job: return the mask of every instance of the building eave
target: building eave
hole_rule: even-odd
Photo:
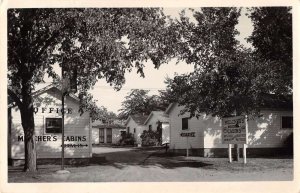
[[[60,86],[57,86],[53,84],[51,84],[47,86],[34,92],[32,95],[33,97],[37,97],[37,96],[42,94],[43,93],[44,93],[53,88],[54,88],[61,92],[61,90]],[[72,98],[78,102],[81,100],[75,95],[71,93],[70,92],[68,96]]]
[[[125,125],[126,127],[131,118],[131,116],[128,116],[128,117],[125,123]]]
[[[168,107],[165,111],[165,114],[169,115],[169,114],[172,109],[176,104],[177,103],[171,103],[171,105],[170,103]]]
[[[144,125],[146,125],[153,115],[153,112],[151,112],[150,115],[149,115],[144,123]]]

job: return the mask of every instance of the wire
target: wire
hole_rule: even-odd
[[[163,87],[150,87],[152,88],[148,87],[150,88],[144,87],[122,87],[120,90],[120,91],[125,90],[139,89],[146,90],[164,90],[167,88]],[[107,89],[114,90],[113,86],[98,86],[96,85],[92,87],[94,88],[93,91],[96,88]],[[53,82],[43,82],[45,83],[41,83],[41,85],[44,84],[50,84]]]

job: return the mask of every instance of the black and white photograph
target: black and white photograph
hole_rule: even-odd
[[[8,186],[21,184],[88,183],[98,184],[128,182],[138,186],[142,182],[148,184],[161,182],[174,184],[182,182],[232,183],[255,182],[294,183],[298,172],[295,167],[295,134],[294,92],[296,74],[295,69],[293,35],[295,12],[299,8],[290,4],[262,6],[241,6],[233,4],[229,6],[146,6],[100,6],[54,6],[10,7],[0,10],[5,12],[6,30],[1,36],[6,36],[5,46],[5,79],[1,81],[5,102],[1,117],[6,130],[1,139],[6,141],[1,150],[7,152],[2,159],[6,161],[4,175]],[[289,192],[300,191],[292,187]]]

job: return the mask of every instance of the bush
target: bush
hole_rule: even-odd
[[[132,133],[122,133],[121,136],[120,142],[119,140],[120,145],[134,145],[135,142],[134,137]]]
[[[142,146],[151,146],[158,145],[159,141],[159,135],[160,135],[158,131],[147,130],[149,131],[144,130],[140,137],[141,137],[142,141]]]

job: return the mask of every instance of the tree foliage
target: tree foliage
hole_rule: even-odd
[[[230,115],[234,112],[238,114],[247,113],[252,113],[257,111],[257,106],[263,102],[264,90],[263,91],[264,83],[260,79],[262,78],[257,71],[258,66],[254,59],[244,50],[234,54],[237,57],[229,63],[216,70],[201,72],[196,71],[189,74],[175,77],[168,85],[171,90],[173,101],[185,106],[185,110],[182,112],[190,112],[192,116],[198,116],[204,112],[208,114],[216,115],[221,117]]]
[[[194,65],[194,72],[184,75],[175,77],[173,81],[169,81],[168,88],[171,89],[173,97],[181,105],[185,105],[185,111],[191,112],[191,116],[196,116],[203,111],[208,113],[221,114],[227,114],[225,104],[228,104],[230,96],[237,96],[231,88],[238,84],[238,77],[232,77],[239,74],[235,68],[237,58],[235,54],[238,47],[238,43],[235,37],[238,33],[235,27],[238,22],[238,18],[240,14],[240,9],[234,8],[203,8],[199,11],[195,11],[194,16],[196,23],[191,22],[183,13],[177,23],[178,27],[181,31],[184,46],[185,50],[179,50],[180,58],[188,63]]]
[[[126,71],[131,71],[133,67],[143,76],[143,61],[151,60],[157,69],[161,63],[167,62],[174,53],[172,47],[175,42],[173,32],[161,10],[152,8],[145,8],[125,9],[117,8],[113,9],[8,9],[8,93],[20,109],[23,129],[25,134],[25,163],[24,170],[36,171],[36,159],[34,133],[33,100],[32,95],[35,85],[42,82],[46,74],[55,79],[59,77],[52,68],[55,63],[64,68],[64,79],[69,77],[76,72],[76,81],[78,85],[78,93],[83,103],[91,98],[87,91],[94,86],[97,80],[103,78],[118,90],[125,81],[124,75]]]
[[[249,9],[250,14],[249,15],[252,21],[254,28],[252,35],[248,39],[254,47],[254,52],[259,62],[263,64],[264,68],[263,72],[265,76],[267,88],[274,93],[284,95],[292,93],[292,71],[293,67],[292,65],[293,61],[292,52],[292,18],[291,7],[260,7],[258,8],[253,8]]]
[[[182,43],[187,49],[178,51],[181,59],[195,66],[194,72],[181,76],[177,76],[167,84],[170,91],[172,99],[185,107],[183,112],[190,112],[190,116],[198,116],[203,112],[210,114],[217,115],[221,117],[231,115],[232,113],[241,114],[254,114],[259,111],[259,107],[263,106],[266,102],[266,94],[276,93],[275,97],[281,98],[281,94],[288,93],[286,88],[290,86],[291,76],[285,76],[286,71],[280,73],[280,69],[284,68],[284,64],[280,64],[280,59],[268,58],[267,54],[263,53],[264,47],[273,46],[271,41],[266,45],[259,45],[265,42],[259,40],[263,38],[266,40],[279,38],[278,45],[281,41],[290,40],[288,36],[290,28],[281,30],[287,32],[280,35],[271,31],[277,31],[277,26],[281,25],[280,21],[290,22],[284,26],[292,25],[288,18],[272,20],[269,18],[272,27],[268,27],[268,31],[258,28],[269,24],[260,23],[258,17],[263,17],[258,8],[252,10],[252,19],[256,20],[255,28],[250,40],[254,42],[255,50],[247,49],[243,48],[235,38],[238,33],[235,27],[238,22],[238,18],[240,14],[240,9],[234,8],[202,8],[201,11],[197,11],[193,14],[197,22],[196,24],[189,21],[187,17],[183,14],[177,24],[182,32]],[[292,51],[288,42],[281,45],[285,48],[275,48],[273,52],[270,56],[278,54],[277,49],[284,51]],[[289,81],[285,81],[283,77],[288,77]],[[279,65],[273,69],[272,64]],[[285,55],[291,56],[291,52]],[[264,14],[269,15],[265,10]],[[280,18],[285,14],[280,14]],[[281,85],[285,87],[280,89]],[[271,11],[272,15],[275,11]]]
[[[126,119],[129,115],[138,114],[142,114],[149,115],[152,111],[165,110],[168,104],[165,104],[158,95],[149,95],[149,90],[137,89],[133,89],[125,98],[125,99],[122,103],[122,108],[120,109],[119,118],[124,119]]]
[[[93,101],[93,97],[89,92],[84,98],[81,94],[82,99],[81,97],[80,101],[81,101],[79,109],[83,114],[87,110],[90,114],[92,121],[99,120],[105,121],[117,119],[117,115],[114,113],[108,110],[106,107],[102,106],[99,107],[96,103],[98,101],[94,100]]]

